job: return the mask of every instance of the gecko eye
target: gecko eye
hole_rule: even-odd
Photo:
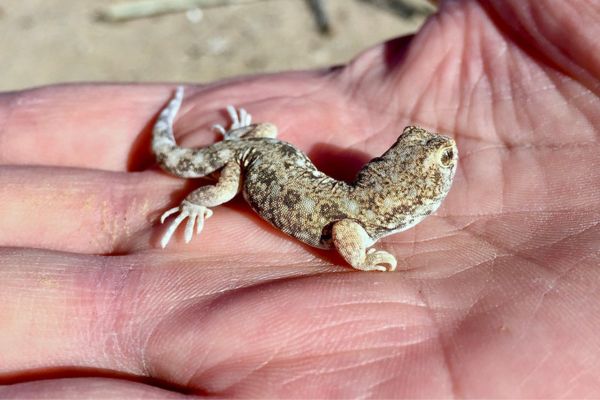
[[[439,161],[441,165],[445,167],[449,167],[453,164],[454,156],[454,151],[453,147],[446,147],[441,150],[439,154]]]

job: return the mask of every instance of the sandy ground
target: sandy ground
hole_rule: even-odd
[[[305,0],[266,0],[244,5],[232,5],[205,9],[200,12],[172,14],[120,23],[99,22],[95,16],[98,9],[109,4],[124,1],[88,0],[3,0],[0,4],[0,49],[1,59],[0,90],[11,90],[59,82],[84,81],[184,81],[205,82],[235,75],[325,66],[342,63],[373,44],[415,31],[427,15],[426,0],[404,0],[408,6],[395,13],[362,0],[323,0],[333,28],[332,33],[326,36],[319,34],[313,16]],[[370,0],[381,3],[391,0]]]

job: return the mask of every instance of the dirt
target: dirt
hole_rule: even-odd
[[[423,0],[405,0],[395,12],[372,4],[393,0],[322,0],[333,30],[329,35],[320,34],[306,0],[265,0],[243,5],[231,5],[205,9],[199,12],[171,14],[118,23],[101,22],[96,18],[98,9],[109,4],[123,1],[89,0],[62,0],[58,1],[36,0],[3,0],[0,6],[0,48],[1,60],[0,90],[12,90],[60,82],[85,81],[174,81],[205,82],[235,75],[319,67],[342,63],[374,44],[416,31],[432,8]]]

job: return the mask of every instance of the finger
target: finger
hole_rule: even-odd
[[[183,377],[176,382],[150,372],[167,368],[172,371],[168,364],[146,365],[145,351],[148,342],[157,332],[162,340],[168,340],[169,331],[174,328],[165,317],[174,312],[178,315],[192,304],[209,304],[213,293],[223,293],[238,287],[254,284],[258,267],[260,279],[278,279],[320,269],[307,265],[297,268],[272,268],[282,261],[273,259],[264,261],[243,256],[195,259],[194,266],[174,263],[172,259],[164,267],[156,256],[149,253],[134,256],[106,257],[28,249],[14,249],[0,248],[0,320],[3,324],[0,339],[0,385],[28,380],[18,378],[18,374],[31,376],[54,372],[57,377],[62,373],[76,375],[79,367],[83,376],[90,376],[90,369],[142,376],[152,375],[156,379],[183,385]],[[226,267],[234,260],[244,265],[243,269]],[[158,326],[164,326],[167,331],[155,332]],[[184,298],[195,299],[190,303]],[[188,351],[189,344],[182,344]]]
[[[378,359],[390,350],[373,337],[367,347],[363,338],[381,329],[390,330],[390,317],[401,315],[418,325],[426,311],[405,305],[416,292],[408,283],[379,281],[376,288],[372,283],[361,284],[360,274],[346,274],[350,280],[335,275],[321,277],[319,286],[324,295],[311,295],[311,279],[286,280],[281,278],[300,272],[298,268],[263,268],[259,274],[244,261],[240,261],[242,268],[229,268],[220,261],[200,262],[179,266],[170,263],[162,268],[151,255],[107,258],[35,251],[0,250],[0,272],[3,278],[0,284],[0,317],[3,322],[3,334],[0,343],[0,377],[17,372],[65,365],[125,372],[138,376],[151,376],[171,384],[188,386],[195,391],[225,394],[229,389],[250,395],[245,388],[268,394],[273,388],[292,393],[293,389],[280,387],[287,379],[296,380],[299,367],[301,375],[315,371],[324,359],[328,365],[342,365],[344,358],[350,356],[353,363],[368,359],[373,360],[377,371],[362,376],[359,386],[380,378],[387,363]],[[265,362],[267,382],[261,383],[262,372],[247,385],[241,382],[247,374]],[[356,303],[355,285],[363,286],[362,294],[369,294],[372,305]],[[378,304],[388,305],[373,316],[369,309]],[[280,279],[279,285],[260,284],[271,279]],[[409,342],[416,340],[408,336],[396,340]],[[389,305],[398,302],[402,313]],[[334,312],[350,307],[353,312]],[[330,348],[335,342],[342,347]],[[351,325],[351,330],[339,328]],[[413,294],[407,297],[406,289]]]
[[[16,377],[25,381],[18,383],[14,383],[9,379],[6,386],[0,387],[0,398],[15,400],[28,400],[36,398],[58,399],[67,400],[71,399],[78,400],[83,398],[96,399],[114,398],[129,399],[190,399],[189,395],[176,392],[177,388],[170,390],[153,386],[151,379],[144,382],[137,382],[125,379],[114,378],[89,377],[92,373],[88,371],[75,369],[71,373],[74,378],[66,378],[58,374],[48,377],[44,375],[31,377],[27,375]]]
[[[0,141],[2,145],[0,152],[0,165],[44,165],[95,168],[118,171],[130,170],[139,163],[139,158],[147,158],[151,164],[153,158],[149,155],[151,127],[159,112],[173,96],[174,86],[168,85],[61,85],[4,94],[0,98]],[[209,99],[193,106],[194,114],[203,116],[202,122],[214,122],[223,104],[210,104]],[[194,98],[194,88],[188,91],[185,102]],[[191,109],[188,103],[177,117],[180,118]],[[210,97],[213,93],[209,90],[205,93]],[[212,113],[205,110],[210,106]]]
[[[150,123],[172,95],[173,87],[164,85],[147,86],[103,85],[64,85],[5,94],[0,105],[0,138],[3,147],[0,156],[0,165],[16,164],[70,166],[96,168],[122,171],[127,169],[130,158],[140,150],[135,148],[136,143],[143,146],[148,143]]]
[[[38,165],[79,167],[118,171],[143,170],[156,162],[150,153],[151,127],[159,112],[173,96],[174,85],[62,85],[0,95],[0,165]],[[180,145],[191,147],[207,145],[214,140],[213,136],[199,133],[210,132],[210,126],[222,118],[221,112],[226,104],[248,105],[259,120],[274,123],[286,132],[286,138],[305,151],[321,138],[306,132],[324,131],[331,132],[328,137],[337,144],[351,143],[359,147],[365,138],[377,131],[380,127],[367,127],[364,121],[371,121],[369,109],[354,106],[351,119],[347,117],[346,108],[335,105],[348,99],[344,91],[347,81],[330,81],[324,86],[325,74],[318,72],[295,72],[251,78],[189,89],[175,124],[175,134]],[[385,143],[375,146],[377,151],[384,149]],[[315,154],[316,161],[326,156]],[[294,97],[289,99],[289,93],[294,93]]]
[[[0,201],[2,208],[0,215],[0,246],[36,247],[69,251],[103,253],[114,251],[123,241],[152,226],[152,215],[166,206],[169,199],[163,195],[177,187],[177,181],[169,179],[156,172],[130,174],[74,169],[52,169],[37,167],[0,167]],[[167,190],[150,189],[154,184]]]
[[[160,172],[124,173],[78,169],[29,167],[0,167],[0,246],[28,247],[97,254],[126,253],[150,248],[160,250],[160,239],[167,228],[159,223],[161,214],[176,205],[197,186],[191,186],[185,181],[168,177]],[[186,246],[184,241],[171,243],[167,251],[185,249],[188,253],[194,249],[202,249],[203,254],[231,254],[231,246],[223,246],[222,236],[234,242],[238,251],[257,253],[266,249],[276,249],[300,251],[304,246],[293,242],[252,213],[249,208],[240,201],[236,206],[219,207],[217,222],[205,227],[205,235]],[[210,209],[204,218],[211,215]]]

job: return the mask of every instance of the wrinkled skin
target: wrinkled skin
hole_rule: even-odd
[[[277,123],[282,138],[305,150],[320,168],[339,178],[351,178],[364,161],[388,148],[404,125],[417,124],[455,137],[461,156],[453,188],[439,211],[414,229],[383,239],[382,247],[398,256],[400,273],[355,273],[333,252],[312,249],[286,237],[257,218],[241,200],[217,208],[201,235],[185,246],[180,231],[165,251],[157,245],[164,228],[156,222],[160,213],[183,198],[197,183],[170,177],[155,167],[149,151],[150,125],[171,94],[173,86],[71,85],[5,94],[0,98],[0,379],[0,398],[109,396],[180,397],[186,394],[237,397],[591,397],[600,396],[600,238],[599,53],[600,21],[597,1],[511,1],[448,1],[415,37],[376,47],[356,57],[351,64],[333,70],[247,78],[212,85],[191,87],[175,127],[182,145],[206,144],[216,138],[207,132],[211,123],[226,121],[221,109],[228,102],[249,109],[257,120]]]

